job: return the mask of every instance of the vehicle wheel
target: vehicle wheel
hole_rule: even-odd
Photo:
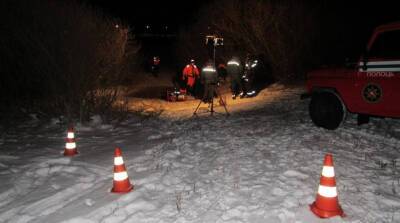
[[[336,94],[328,92],[322,92],[320,93],[313,93],[309,106],[309,113],[312,120],[315,125],[321,127],[331,130],[338,128],[345,118],[346,113],[346,109],[342,102]]]

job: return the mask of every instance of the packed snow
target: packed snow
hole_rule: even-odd
[[[372,118],[369,124],[357,126],[354,115],[349,115],[345,124],[334,132],[315,127],[309,119],[307,110],[308,102],[299,100],[303,88],[282,88],[275,92],[276,97],[249,111],[232,108],[231,116],[227,117],[222,113],[211,116],[207,112],[196,117],[171,118],[167,116],[144,118],[133,116],[118,126],[102,125],[96,116],[91,124],[75,126],[79,154],[72,157],[63,157],[67,127],[55,121],[43,124],[36,119],[2,132],[0,142],[0,222],[65,222],[72,223],[111,222],[245,222],[258,223],[301,222],[400,222],[400,120]],[[329,152],[333,154],[339,202],[347,216],[321,220],[310,211],[309,206],[315,200],[325,154]],[[134,190],[124,194],[112,194],[114,147],[120,147],[130,180],[134,185]],[[192,107],[186,109],[186,115],[194,111]]]

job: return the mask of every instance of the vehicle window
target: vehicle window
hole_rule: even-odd
[[[390,31],[379,34],[373,44],[369,52],[369,57],[371,58],[392,59],[400,59],[400,30],[396,30],[394,31]]]

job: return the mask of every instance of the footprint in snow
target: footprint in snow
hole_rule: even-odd
[[[149,140],[159,139],[162,138],[162,135],[158,134],[159,135],[152,135],[148,137],[148,141]]]

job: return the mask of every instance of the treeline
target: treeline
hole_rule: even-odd
[[[106,16],[98,10],[75,1],[47,0],[5,0],[0,3],[1,22],[0,27],[2,35],[0,39],[0,67],[1,71],[0,84],[0,112],[3,120],[21,113],[36,113],[51,117],[63,116],[68,121],[79,119],[83,121],[88,120],[91,115],[100,114],[105,119],[110,118],[118,93],[118,84],[123,81],[126,73],[127,57],[134,55],[139,47],[129,41],[128,29],[116,19]]]
[[[201,9],[197,16],[197,22],[189,27],[181,30],[177,47],[177,55],[182,62],[191,57],[198,58],[203,61],[209,57],[205,45],[205,35],[210,34],[216,34],[224,39],[224,46],[217,48],[217,61],[226,61],[234,54],[243,57],[248,53],[259,55],[273,68],[270,74],[276,80],[304,79],[307,71],[325,64],[336,63],[344,63],[346,57],[354,60],[363,50],[368,36],[376,25],[400,19],[399,15],[394,4],[376,4],[363,2],[361,7],[359,2],[318,0],[220,0],[212,2]]]
[[[222,0],[213,2],[201,10],[199,14],[198,23],[187,30],[180,33],[179,38],[183,44],[179,47],[180,55],[187,57],[193,56],[192,52],[199,52],[200,57],[204,58],[208,56],[204,45],[204,36],[211,33],[220,36],[224,38],[224,47],[217,47],[217,60],[227,60],[230,56],[234,54],[243,58],[248,53],[262,56],[266,62],[271,66],[273,78],[277,80],[290,78],[302,71],[308,62],[314,59],[312,54],[313,46],[318,37],[314,30],[317,25],[317,12],[309,7],[305,4],[299,1],[247,0],[249,1],[235,0]]]

